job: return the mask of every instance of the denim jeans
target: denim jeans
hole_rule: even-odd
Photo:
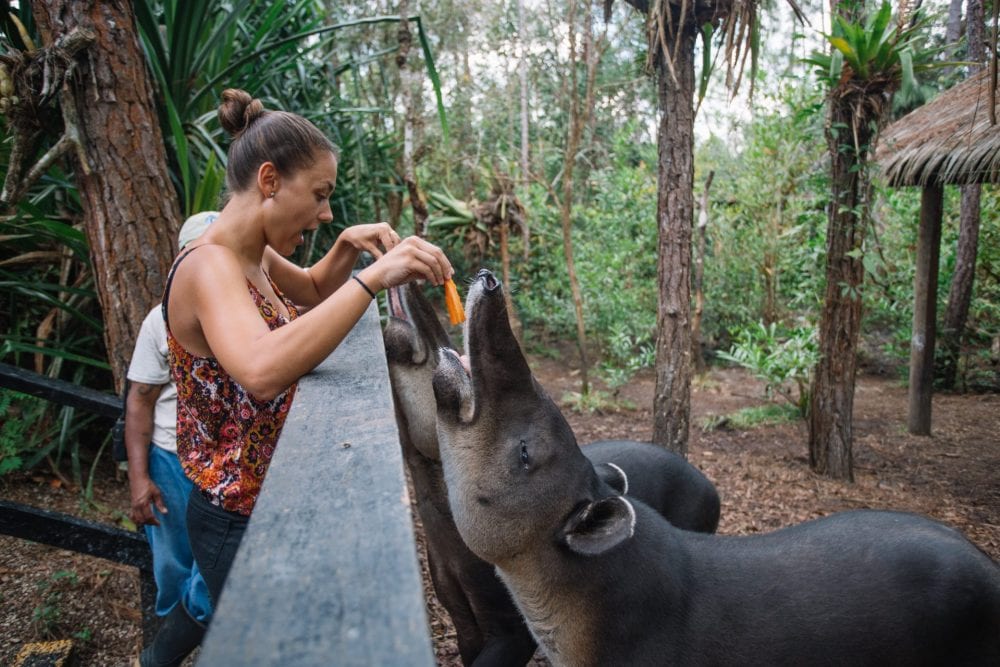
[[[145,532],[152,551],[154,576],[157,586],[156,613],[161,616],[167,615],[177,603],[182,601],[190,616],[203,623],[207,623],[211,616],[212,610],[207,586],[196,565],[188,538],[187,519],[187,506],[192,484],[183,473],[177,455],[154,445],[149,448],[149,471],[151,479],[159,488],[168,513],[162,515],[154,506],[153,510],[160,526],[145,525]]]
[[[225,510],[211,503],[196,489],[192,490],[188,504],[188,531],[193,554],[208,588],[212,604],[217,606],[222,590],[246,528],[249,518],[245,516]]]

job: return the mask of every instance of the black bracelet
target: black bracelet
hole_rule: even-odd
[[[372,299],[376,299],[376,295],[356,274],[351,277],[370,295]]]

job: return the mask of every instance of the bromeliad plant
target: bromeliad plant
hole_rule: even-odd
[[[833,48],[829,53],[817,51],[803,61],[814,66],[818,79],[828,87],[830,96],[835,100],[843,99],[855,108],[854,119],[884,119],[892,104],[893,95],[898,89],[907,95],[917,88],[916,73],[955,64],[932,61],[940,49],[919,49],[917,43],[927,23],[926,17],[912,21],[907,3],[902,3],[896,22],[892,23],[892,5],[883,0],[878,11],[863,18],[863,0],[859,0],[850,14],[859,18],[851,20],[840,14],[833,16],[832,32],[823,36]],[[855,125],[853,132],[856,150],[864,150],[857,140],[859,128]]]

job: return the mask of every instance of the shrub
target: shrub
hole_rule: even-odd
[[[809,408],[811,374],[819,359],[815,328],[795,327],[781,332],[775,323],[768,325],[759,322],[756,326],[733,332],[735,341],[728,352],[719,352],[719,356],[746,368],[766,383],[766,391],[769,397],[776,393],[795,406],[801,419],[807,418]]]

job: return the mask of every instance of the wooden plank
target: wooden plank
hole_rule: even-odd
[[[58,404],[86,410],[106,417],[117,418],[123,411],[122,401],[119,397],[58,379],[51,378],[23,369],[0,362],[0,386],[48,400]]]
[[[943,209],[943,186],[925,186],[922,192],[914,284],[914,302],[912,322],[909,377],[908,431],[915,435],[931,435],[931,419],[934,370],[934,355],[936,339],[936,318],[938,275]]]
[[[374,302],[347,338],[319,368],[302,379],[264,485],[198,659],[198,665],[293,666],[302,667],[404,665],[417,667],[434,663],[402,461],[395,422],[377,308]]]

